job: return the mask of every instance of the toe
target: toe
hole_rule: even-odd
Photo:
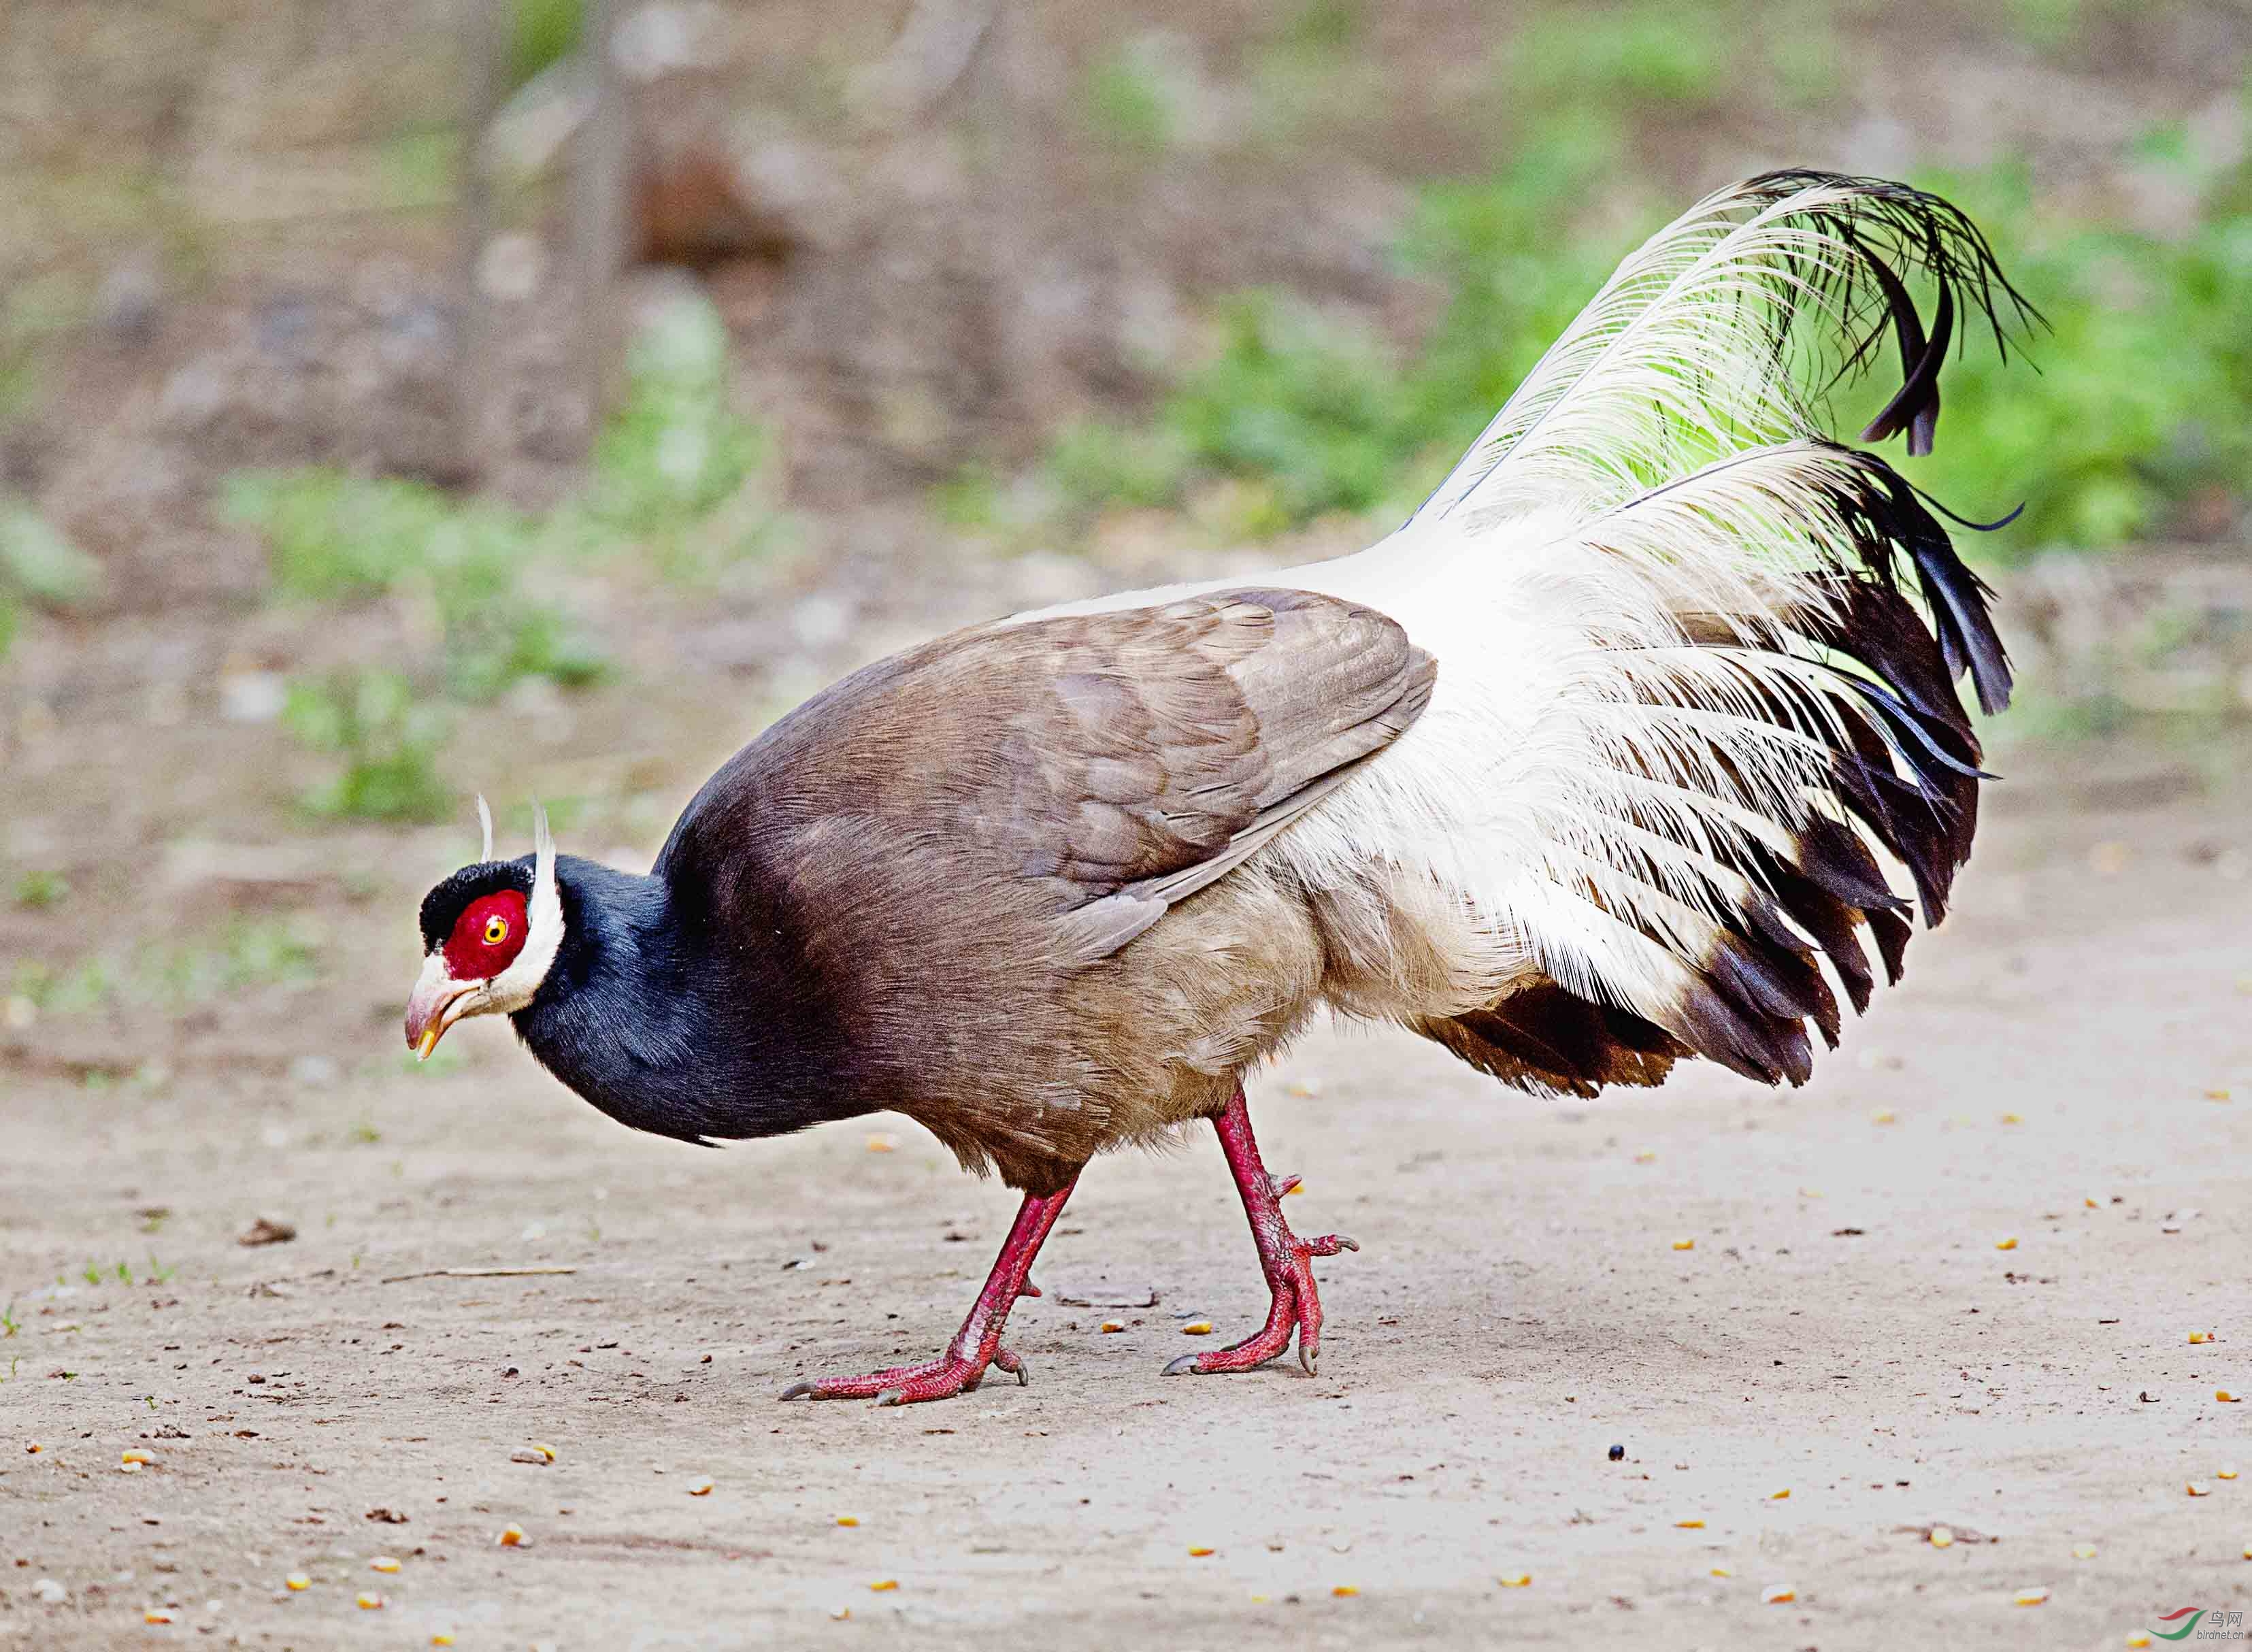
[[[1162,1375],[1169,1377],[1187,1374],[1200,1374],[1199,1362],[1200,1356],[1196,1354],[1187,1354],[1178,1357],[1164,1366]]]
[[[802,1380],[792,1385],[781,1392],[778,1397],[781,1401],[789,1401],[804,1398],[819,1398],[819,1383],[810,1380]]]

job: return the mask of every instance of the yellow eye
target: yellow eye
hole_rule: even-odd
[[[497,915],[489,919],[483,933],[483,942],[488,946],[497,946],[506,939],[509,934],[509,926],[506,920]]]

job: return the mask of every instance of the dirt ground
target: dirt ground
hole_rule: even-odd
[[[1299,1229],[1351,1232],[1363,1249],[1320,1266],[1330,1317],[1321,1373],[1164,1380],[1190,1315],[1248,1329],[1264,1308],[1259,1274],[1213,1144],[1092,1168],[1011,1327],[1034,1380],[907,1410],[775,1403],[790,1380],[935,1353],[965,1308],[1012,1209],[901,1121],[878,1118],[716,1153],[632,1136],[572,1099],[488,1024],[462,1029],[427,1073],[394,1065],[396,1003],[351,1003],[325,1068],[300,1058],[287,1086],[82,1085],[17,1066],[0,1165],[0,1294],[17,1329],[0,1357],[0,1645],[83,1649],[173,1641],[278,1648],[466,1647],[1575,1645],[1616,1636],[1666,1647],[2110,1646],[2179,1607],[2252,1608],[2252,1465],[2245,1344],[2252,1108],[2252,881],[2244,880],[2242,791],[2202,789],[2169,759],[2018,754],[1954,916],[1804,1092],[1771,1095],[1713,1070],[1582,1106],[1519,1099],[1403,1036],[1317,1033],[1253,1090],[1270,1164],[1305,1173]],[[260,1216],[296,1225],[290,1243],[244,1249],[236,1237]],[[407,926],[369,919],[407,985]],[[526,1278],[442,1278],[429,1269],[573,1268]],[[1150,1290],[1156,1308],[1070,1307]]]

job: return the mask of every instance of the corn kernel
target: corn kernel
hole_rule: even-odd
[[[2044,1604],[2050,1599],[2050,1591],[2045,1588],[2028,1588],[2019,1591],[2012,1598],[2012,1604],[2019,1607],[2037,1607]]]
[[[1633,1156],[1633,1162],[1639,1163],[1653,1163],[1658,1156],[1654,1149],[1644,1149],[1636,1153]]]
[[[1953,1546],[1955,1537],[1951,1529],[1943,1525],[1934,1525],[1928,1535],[1928,1539],[1931,1546],[1943,1549]]]
[[[2214,1340],[2212,1333],[2208,1331],[2193,1330],[2188,1333],[2187,1341],[2192,1345],[2205,1344]]]
[[[429,1644],[434,1647],[450,1647],[455,1644],[455,1638],[452,1633],[446,1631],[437,1631],[431,1635]]]
[[[700,1478],[688,1487],[688,1495],[698,1497],[708,1496],[714,1489],[714,1482],[708,1478]]]
[[[380,1594],[371,1592],[364,1592],[356,1596],[356,1605],[362,1610],[379,1610],[385,1607],[385,1600]]]
[[[2235,1467],[2227,1467],[2215,1470],[2215,1478],[2226,1481],[2232,1481],[2239,1477],[2238,1471]]]
[[[25,1448],[26,1453],[30,1454],[38,1454],[44,1448],[39,1442],[27,1442]]]
[[[1678,1252],[1687,1252],[1694,1249],[1695,1242],[1694,1238],[1684,1238],[1672,1240],[1672,1248]]]
[[[1114,1334],[1123,1332],[1126,1328],[1123,1322],[1116,1320],[1106,1320],[1100,1325],[1100,1331],[1104,1334]]]
[[[858,1516],[847,1514],[839,1514],[835,1518],[835,1524],[843,1528],[856,1528],[860,1524]]]
[[[2012,1251],[2018,1247],[2019,1240],[2012,1235],[1996,1241],[1995,1248],[2001,1251]]]
[[[2147,1632],[2136,1631],[2125,1635],[2124,1645],[2130,1649],[2147,1649],[2152,1646],[2152,1638]]]
[[[1192,1558],[1209,1557],[1215,1552],[1213,1547],[1205,1545],[1191,1545],[1186,1551]]]
[[[379,1555],[371,1558],[369,1563],[371,1569],[382,1573],[399,1573],[402,1568],[401,1562],[393,1556]]]
[[[531,1442],[530,1448],[537,1452],[551,1463],[556,1460],[558,1454],[556,1448],[551,1445],[542,1442]]]
[[[1726,1566],[1715,1565],[1709,1569],[1710,1575],[1715,1578],[1729,1579],[1734,1576],[1732,1569]]]
[[[2083,1198],[2084,1206],[2089,1209],[2098,1209],[2102,1208],[2098,1199],[2091,1196],[2088,1196]]]
[[[895,1143],[890,1136],[879,1134],[869,1135],[866,1139],[865,1150],[871,1153],[890,1153],[895,1150]]]
[[[121,1463],[127,1465],[150,1465],[156,1460],[148,1452],[136,1448],[125,1450],[121,1455]]]
[[[2243,1557],[2247,1561],[2252,1561],[2252,1542],[2249,1542],[2244,1545]]]
[[[1338,1585],[1333,1586],[1331,1592],[1334,1598],[1349,1598],[1358,1596],[1360,1592],[1357,1586],[1348,1585]]]
[[[1874,1111],[1871,1116],[1871,1121],[1874,1124],[1881,1126],[1894,1125],[1897,1121],[1897,1116],[1894,1110],[1887,1108]]]
[[[2000,1115],[1999,1122],[2005,1126],[2013,1126],[2022,1124],[2024,1119],[2019,1114],[2012,1112],[2005,1112]]]
[[[1769,1605],[1785,1604],[1796,1601],[1796,1588],[1788,1584],[1771,1585],[1762,1590],[1761,1603]]]
[[[851,1619],[851,1609],[847,1607],[840,1606],[831,1609],[829,1615],[832,1621],[845,1621]]]
[[[2075,1558],[2085,1560],[2093,1559],[2097,1557],[2097,1548],[2092,1544],[2084,1544],[2075,1546],[2072,1551]]]
[[[1181,1329],[1184,1335],[1195,1336],[1209,1335],[1213,1328],[1212,1322],[1206,1320],[1199,1320],[1185,1324]]]
[[[1790,1488],[1783,1488],[1770,1494],[1770,1500],[1788,1500],[1791,1495]]]
[[[1520,1572],[1502,1576],[1498,1580],[1501,1586],[1507,1588],[1523,1588],[1530,1586],[1532,1579],[1530,1572]]]
[[[892,1579],[885,1579],[871,1582],[867,1586],[872,1592],[881,1593],[896,1591],[899,1587],[898,1580]]]
[[[284,1580],[286,1587],[292,1592],[302,1592],[310,1587],[312,1580],[309,1575],[300,1572],[288,1574]]]
[[[173,1614],[168,1610],[156,1607],[150,1607],[144,1610],[144,1623],[150,1625],[167,1625],[174,1621]]]
[[[1692,1530],[1703,1529],[1706,1524],[1704,1519],[1697,1517],[1679,1519],[1673,1523],[1678,1529]]]
[[[512,1547],[524,1545],[525,1534],[520,1527],[512,1524],[504,1527],[497,1537],[497,1546]]]
[[[2186,1485],[2186,1494],[2192,1497],[2201,1497],[2209,1495],[2209,1488],[2192,1481]]]
[[[2214,1395],[2215,1400],[2220,1403],[2228,1404],[2240,1403],[2239,1399],[2233,1392],[2227,1389],[2216,1389]]]

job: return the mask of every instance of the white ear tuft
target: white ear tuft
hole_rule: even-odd
[[[523,949],[504,971],[489,983],[485,999],[491,1008],[511,1013],[530,1005],[559,953],[562,942],[565,922],[557,878],[557,851],[546,810],[537,801],[533,803],[534,880],[528,904],[528,928]]]
[[[475,800],[482,829],[482,847],[479,864],[489,864],[494,859],[494,829],[491,813],[484,797],[480,793]]]
[[[555,845],[544,805],[534,800],[532,807],[533,817],[536,877],[552,878],[555,852]]]

